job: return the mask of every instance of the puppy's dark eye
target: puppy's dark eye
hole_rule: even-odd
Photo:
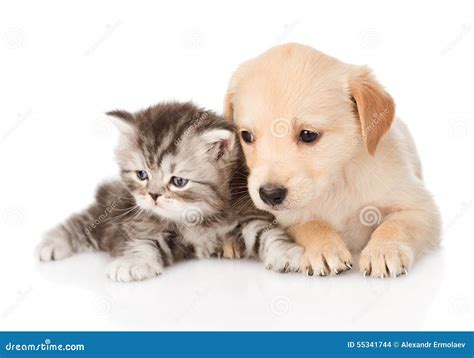
[[[245,131],[241,131],[241,136],[244,142],[249,143],[250,143],[254,142],[254,138],[251,132],[247,131],[243,130]]]
[[[177,177],[173,176],[171,179],[171,183],[175,186],[181,188],[185,186],[189,181],[188,179],[180,178],[182,177]]]
[[[299,138],[302,142],[307,143],[311,143],[315,141],[320,137],[320,133],[307,130],[302,130],[300,133]]]
[[[143,181],[148,179],[148,173],[146,171],[142,170],[138,170],[137,172],[136,170],[136,174],[139,179]]]

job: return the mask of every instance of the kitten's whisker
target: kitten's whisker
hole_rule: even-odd
[[[253,205],[253,203],[251,199],[247,197],[242,197],[244,198],[241,198],[231,205],[231,209],[235,209],[239,211],[243,211],[243,209],[249,207],[249,205]]]
[[[139,207],[135,205],[124,212],[118,215],[114,216],[107,220],[107,218],[103,221],[107,221],[108,223],[112,223],[121,220],[129,215],[133,213],[133,211],[139,209]]]
[[[235,189],[248,189],[248,186],[246,185],[240,185],[238,186],[233,186],[229,187],[232,189],[230,190]]]

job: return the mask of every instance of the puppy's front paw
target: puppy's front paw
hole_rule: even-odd
[[[119,257],[110,264],[108,268],[108,276],[111,280],[120,282],[124,282],[139,281],[154,277],[160,275],[162,271],[162,266],[157,262],[144,262],[139,260],[135,258],[125,257]]]
[[[66,237],[63,236],[59,230],[53,230],[46,234],[44,238],[38,246],[36,250],[36,254],[37,258],[41,261],[47,261],[60,260],[72,255],[73,250],[69,241]]]
[[[364,276],[370,276],[382,278],[390,276],[396,277],[407,273],[414,259],[414,254],[412,249],[403,243],[395,241],[387,241],[379,242],[371,240],[361,253],[360,262],[360,269]]]
[[[312,243],[306,250],[301,260],[301,270],[309,276],[316,275],[321,276],[325,276],[333,274],[337,275],[337,274],[352,269],[352,255],[341,240],[325,239],[327,240],[318,240]]]
[[[304,251],[304,250],[301,246],[294,244],[289,244],[287,245],[283,245],[278,249],[271,250],[265,257],[263,261],[264,264],[267,269],[283,273],[294,272],[299,272],[299,264]]]

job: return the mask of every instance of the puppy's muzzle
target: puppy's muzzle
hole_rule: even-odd
[[[270,184],[260,186],[259,191],[259,195],[262,200],[265,204],[273,206],[281,204],[285,199],[288,191],[285,187],[278,185]]]

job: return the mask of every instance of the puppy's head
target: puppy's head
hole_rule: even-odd
[[[225,99],[224,110],[225,117],[236,124],[249,169],[249,189],[253,200],[259,208],[270,211],[290,210],[307,207],[313,200],[322,199],[338,178],[344,178],[344,167],[358,155],[374,155],[379,141],[389,128],[394,117],[394,102],[372,76],[369,69],[346,64],[306,46],[295,44],[288,44],[272,48],[260,56],[241,65],[232,76]]]

